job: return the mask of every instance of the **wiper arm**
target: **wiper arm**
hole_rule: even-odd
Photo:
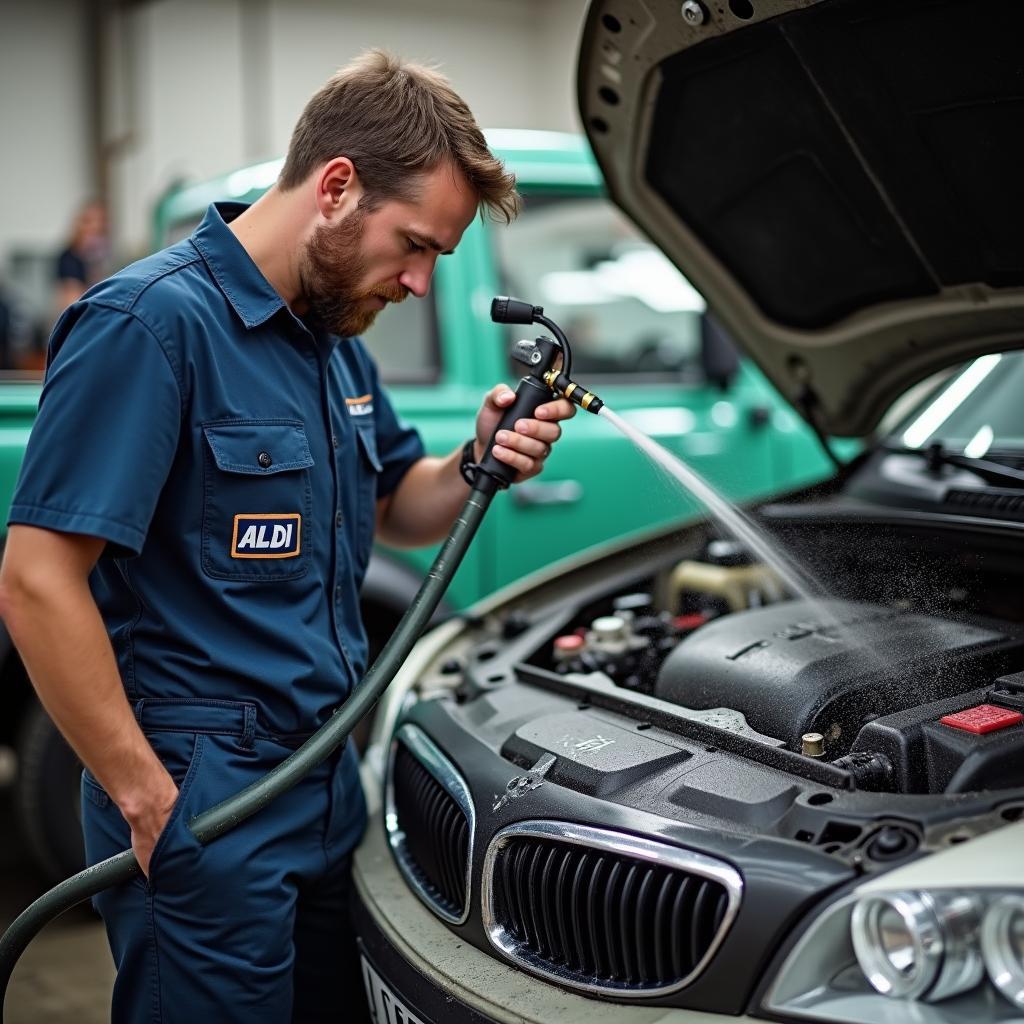
[[[937,473],[946,465],[967,469],[993,484],[1020,488],[1024,488],[1024,472],[989,460],[949,452],[944,449],[941,443],[936,442],[924,449],[893,446],[887,450],[900,454],[914,455],[924,458],[932,472]]]

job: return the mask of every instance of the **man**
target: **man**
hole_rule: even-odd
[[[83,206],[76,216],[69,240],[57,257],[54,268],[56,314],[60,313],[70,304],[80,298],[89,286],[99,280],[109,256],[109,244],[107,234],[107,219],[105,207],[100,202],[90,201]]]
[[[145,876],[98,896],[118,970],[112,1014],[119,1022],[357,1020],[363,1013],[355,949],[346,925],[350,852],[364,828],[365,812],[351,745],[262,812],[210,846],[200,848],[185,825],[192,816],[260,777],[324,722],[364,673],[366,649],[357,598],[374,533],[391,543],[426,544],[445,535],[468,492],[457,451],[444,458],[426,458],[417,433],[399,423],[358,338],[386,302],[425,296],[437,257],[451,251],[481,206],[510,219],[518,205],[512,179],[490,153],[467,107],[439,74],[374,51],[341,70],[310,101],[296,126],[279,183],[250,208],[216,204],[191,238],[102,282],[68,310],[53,333],[46,386],[12,509],[0,590],[3,614],[43,703],[85,763],[82,814],[90,863],[132,845]],[[559,399],[499,437],[495,454],[525,478],[536,474],[572,408]],[[489,392],[478,415],[471,453],[477,459],[513,393],[502,384]]]

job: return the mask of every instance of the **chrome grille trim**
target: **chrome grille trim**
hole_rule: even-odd
[[[473,855],[475,828],[475,808],[467,784],[455,767],[423,730],[412,724],[405,724],[397,730],[391,743],[385,792],[385,828],[389,844],[399,869],[412,889],[431,911],[444,920],[453,924],[462,924],[468,919],[471,891],[471,870]],[[434,897],[424,885],[417,870],[418,866],[408,851],[406,835],[399,820],[395,802],[394,779],[395,762],[400,743],[455,802],[466,818],[468,829],[468,846],[466,858],[464,906],[460,915],[453,914]]]
[[[491,945],[508,961],[548,981],[589,994],[613,995],[621,999],[645,999],[665,996],[680,991],[698,978],[715,956],[738,913],[742,899],[743,881],[738,871],[726,863],[704,854],[624,833],[567,822],[533,820],[506,826],[494,836],[485,854],[481,895],[483,924]],[[679,871],[718,883],[725,889],[727,905],[714,937],[692,970],[678,981],[659,987],[640,987],[584,978],[541,957],[514,936],[497,917],[495,869],[501,851],[513,841],[524,837],[573,844],[592,850],[649,862],[660,867]]]

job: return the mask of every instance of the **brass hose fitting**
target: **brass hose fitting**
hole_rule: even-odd
[[[559,371],[550,370],[543,377],[544,381],[553,391],[569,400],[583,409],[594,414],[598,414],[605,404],[596,394],[588,391]]]

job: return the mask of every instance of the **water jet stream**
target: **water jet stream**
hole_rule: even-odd
[[[825,588],[811,577],[809,573],[775,545],[760,527],[734,505],[718,493],[705,479],[658,443],[604,405],[598,414],[610,422],[653,462],[667,472],[704,505],[711,515],[751,552],[772,569],[792,596],[801,598],[816,606],[825,595]]]

